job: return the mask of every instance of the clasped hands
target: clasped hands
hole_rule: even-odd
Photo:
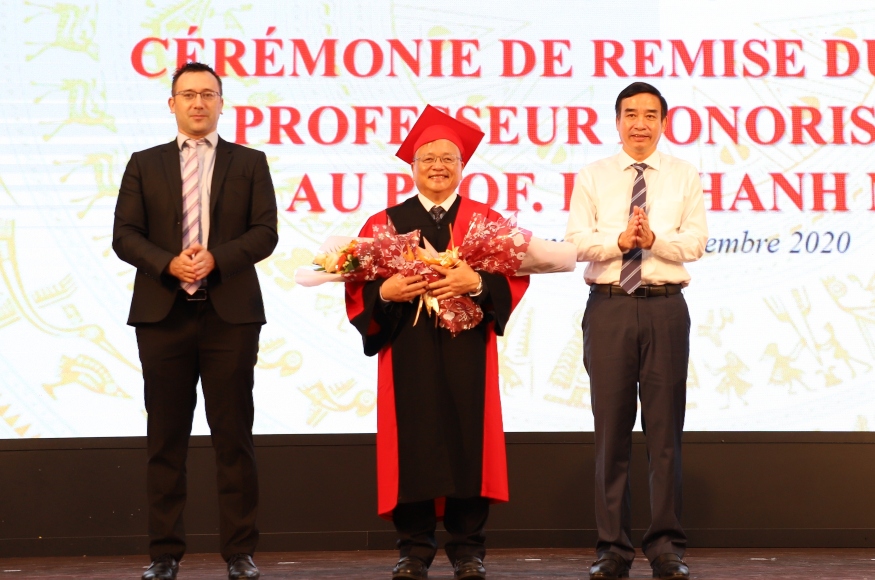
[[[206,278],[215,267],[215,261],[213,255],[199,243],[195,242],[190,247],[185,249],[177,256],[172,259],[167,268],[167,272],[181,281],[185,283],[191,283]]]
[[[480,275],[476,272],[464,261],[460,261],[454,268],[447,268],[437,265],[430,265],[434,270],[445,277],[430,283],[420,275],[404,276],[397,274],[390,277],[381,285],[380,294],[383,300],[395,302],[407,302],[420,295],[429,292],[439,300],[474,292],[480,284]]]
[[[650,228],[648,216],[642,208],[637,206],[633,208],[633,213],[628,222],[626,230],[619,235],[618,240],[618,247],[625,253],[634,248],[650,249],[655,241],[655,235]]]

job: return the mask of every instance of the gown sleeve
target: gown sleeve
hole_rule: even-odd
[[[372,356],[376,354],[385,346],[391,342],[401,318],[402,312],[400,305],[393,303],[385,303],[380,297],[380,289],[384,279],[365,282],[345,282],[345,298],[347,314],[349,320],[362,336],[365,356]],[[369,218],[359,233],[359,237],[372,237],[372,227],[377,224],[386,224],[386,212],[381,212]]]

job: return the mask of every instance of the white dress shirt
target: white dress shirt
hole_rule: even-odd
[[[421,193],[417,194],[419,200],[427,212],[430,212],[435,206],[440,205],[447,213],[452,206],[458,196],[458,192],[453,192],[449,197],[440,204],[436,204]]]
[[[196,148],[199,159],[199,177],[201,236],[201,244],[204,248],[208,248],[208,244],[210,228],[210,206],[211,184],[215,161],[215,153],[218,140],[218,132],[213,132],[204,137],[207,145]],[[184,170],[184,162],[182,151],[185,141],[192,138],[178,132],[177,141],[180,151],[180,162],[181,170]]]
[[[643,161],[648,167],[644,173],[646,187],[646,210],[650,227],[655,235],[653,246],[642,253],[642,283],[646,285],[679,284],[687,286],[691,277],[682,263],[698,260],[703,254],[708,237],[702,187],[699,175],[694,166],[677,158],[656,151]],[[566,239],[577,247],[577,261],[589,262],[583,275],[587,284],[619,284],[623,253],[618,244],[619,235],[625,231],[629,220],[632,189],[637,172],[631,165],[637,162],[623,150],[616,155],[590,164],[578,172],[571,199]]]

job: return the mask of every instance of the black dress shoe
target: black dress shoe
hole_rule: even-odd
[[[247,554],[237,554],[228,559],[228,576],[229,580],[235,580],[247,578],[250,579],[256,579],[260,577],[260,573],[251,556]]]
[[[480,558],[476,557],[466,557],[457,560],[454,566],[454,579],[459,580],[482,580],[486,578],[486,571]]]
[[[406,556],[401,558],[393,569],[392,574],[392,580],[427,580],[428,576],[428,567],[423,561],[413,557]]]
[[[168,554],[165,554],[152,561],[151,566],[142,574],[142,580],[176,580],[178,571],[178,561]]]
[[[592,565],[590,571],[590,580],[616,580],[620,578],[629,578],[630,565],[623,557],[616,553],[608,551],[602,554]]]
[[[652,577],[664,580],[685,580],[689,579],[689,569],[685,562],[676,554],[672,553],[666,553],[657,557],[651,564],[653,571]]]

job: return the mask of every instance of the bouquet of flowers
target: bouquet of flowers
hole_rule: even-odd
[[[322,271],[334,274],[348,274],[358,270],[361,264],[359,257],[360,252],[359,247],[360,245],[359,240],[353,239],[346,245],[339,249],[332,252],[318,254],[312,262],[320,267],[315,271]]]
[[[329,282],[358,281],[368,281],[389,277],[393,274],[425,269],[415,267],[416,253],[420,238],[419,229],[406,234],[397,234],[391,223],[387,225],[377,225],[373,227],[374,238],[359,238],[336,236],[329,237],[322,245],[313,261],[318,269],[299,268],[295,274],[295,279],[298,284],[309,287]]]
[[[482,214],[475,214],[470,223],[469,228],[461,244],[438,254],[429,246],[425,249],[430,255],[424,257],[425,263],[436,264],[449,268],[455,267],[459,262],[464,261],[473,269],[495,274],[514,275],[519,271],[528,248],[532,235],[530,231],[517,227],[514,216],[490,222]],[[454,336],[460,332],[474,327],[483,320],[483,310],[468,296],[458,296],[437,301],[433,299],[429,300],[428,292],[423,301],[429,314],[436,312],[436,322],[451,332]]]
[[[462,243],[439,253],[425,240],[425,248],[419,247],[420,230],[398,235],[392,223],[373,226],[374,238],[328,238],[313,262],[321,268],[315,270],[298,269],[295,280],[303,286],[311,286],[330,281],[367,281],[390,277],[396,273],[405,276],[420,275],[430,283],[443,278],[431,265],[454,268],[463,260],[473,269],[507,276],[546,272],[573,271],[576,263],[576,251],[573,245],[565,242],[551,242],[533,237],[530,231],[517,226],[515,216],[490,222],[482,214],[475,214]],[[483,310],[468,296],[459,296],[438,300],[428,292],[421,296],[414,322],[416,325],[423,307],[429,316],[435,312],[435,323],[449,330],[454,336],[460,332],[474,327],[483,320]]]

